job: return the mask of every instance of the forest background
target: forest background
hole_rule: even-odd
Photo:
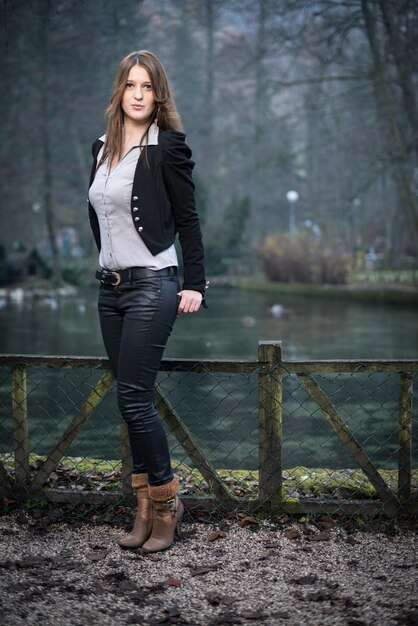
[[[284,260],[293,254],[300,269],[316,256],[324,257],[329,271],[301,279],[334,283],[346,280],[347,272],[366,267],[417,268],[418,240],[418,143],[417,70],[418,14],[415,0],[159,0],[1,0],[1,52],[0,141],[1,255],[4,260],[13,250],[36,248],[49,262],[56,282],[63,277],[77,281],[96,255],[87,217],[86,202],[92,142],[104,132],[104,111],[109,101],[114,72],[121,58],[133,50],[147,48],[158,55],[170,76],[188,142],[193,149],[198,206],[205,236],[208,274],[250,275],[261,271],[275,280],[298,280],[293,268],[283,274]]]

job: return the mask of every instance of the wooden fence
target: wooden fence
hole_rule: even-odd
[[[167,426],[186,452],[193,466],[198,469],[210,488],[211,497],[185,497],[186,505],[212,511],[256,510],[299,513],[328,513],[351,514],[358,512],[369,514],[383,513],[391,517],[399,513],[418,514],[418,502],[411,487],[412,462],[413,377],[418,368],[418,360],[361,360],[282,361],[281,342],[259,342],[258,361],[166,359],[161,364],[161,371],[208,373],[256,374],[258,378],[258,417],[259,449],[258,498],[235,498],[218,470],[213,465],[159,386],[155,389],[155,399],[160,413]],[[0,366],[10,370],[15,473],[12,480],[4,464],[0,462],[0,495],[18,499],[39,498],[76,503],[81,501],[102,502],[104,498],[116,503],[131,498],[130,477],[131,463],[126,427],[121,425],[122,489],[117,493],[87,492],[46,489],[45,485],[95,408],[99,405],[114,381],[106,358],[11,355],[2,355],[0,359]],[[354,459],[374,488],[377,497],[366,501],[341,500],[301,499],[297,502],[283,497],[282,444],[283,379],[295,375],[319,408],[340,442]],[[327,394],[315,378],[316,374],[363,373],[396,373],[399,377],[398,468],[397,489],[390,488],[378,468],[362,448]],[[31,477],[29,463],[29,428],[30,416],[28,412],[27,368],[97,368],[103,370],[103,374],[74,414],[71,422],[54,447]]]

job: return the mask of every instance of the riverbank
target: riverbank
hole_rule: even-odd
[[[3,626],[69,626],[131,624],[150,626],[173,624],[200,626],[252,625],[327,626],[369,626],[376,624],[413,626],[418,623],[417,578],[417,539],[412,530],[401,531],[390,525],[375,523],[374,532],[365,532],[352,525],[339,526],[332,519],[323,517],[315,522],[297,523],[283,516],[279,524],[240,520],[215,525],[189,521],[183,525],[182,537],[167,552],[144,556],[140,551],[122,551],[116,544],[124,529],[108,525],[51,523],[47,518],[29,519],[22,513],[0,517],[0,604]]]
[[[32,282],[31,281],[5,286],[0,288],[0,302],[4,303],[8,300],[12,303],[17,304],[21,303],[25,300],[30,300],[54,298],[68,298],[77,296],[78,288],[73,285],[68,284],[64,284],[59,287],[53,287],[49,281],[36,280]]]
[[[261,278],[245,279],[238,277],[221,276],[212,278],[210,282],[212,287],[229,288],[253,292],[292,296],[305,298],[310,297],[319,299],[348,300],[367,303],[412,306],[418,306],[418,287],[404,284],[385,284],[372,282],[352,283],[341,285],[318,285],[294,283],[283,283],[269,282]],[[78,296],[79,288],[73,285],[67,284],[60,287],[52,287],[48,281],[37,281],[32,283],[28,282],[0,288],[0,301],[9,300],[17,304],[25,299],[62,298]]]
[[[211,281],[212,286],[228,288],[232,287],[240,290],[281,295],[286,295],[298,297],[309,297],[338,300],[350,300],[367,303],[413,306],[418,306],[418,287],[405,285],[370,283],[354,283],[342,285],[318,285],[294,283],[281,283],[269,282],[262,279],[243,279],[239,277],[217,277]]]

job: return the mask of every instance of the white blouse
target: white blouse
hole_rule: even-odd
[[[130,267],[145,267],[153,270],[157,270],[170,266],[178,266],[178,260],[174,245],[154,256],[148,249],[133,225],[131,214],[131,197],[133,180],[137,163],[141,150],[138,139],[138,144],[132,147],[126,155],[109,171],[109,164],[107,158],[99,167],[89,191],[89,199],[97,215],[100,229],[101,245],[99,260],[101,267],[111,270],[124,269]],[[158,145],[158,128],[154,123],[149,130],[148,145]],[[98,163],[103,151],[103,147],[98,155]],[[104,142],[105,136],[99,138]]]

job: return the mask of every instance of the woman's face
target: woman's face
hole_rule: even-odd
[[[146,69],[139,65],[134,65],[130,70],[126,83],[125,90],[122,99],[121,106],[124,113],[125,125],[128,120],[138,126],[147,126],[154,109],[154,99],[152,82]]]

